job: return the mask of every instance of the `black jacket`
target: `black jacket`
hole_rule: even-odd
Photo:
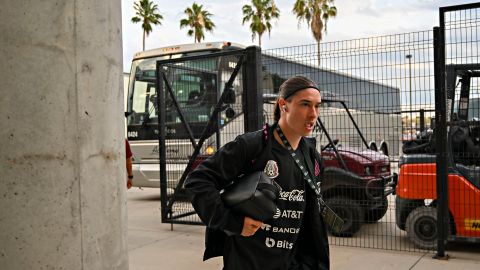
[[[204,255],[204,260],[214,257],[223,255],[225,236],[235,234],[240,234],[242,230],[244,217],[226,208],[221,199],[219,191],[221,190],[239,175],[252,172],[263,170],[267,162],[267,158],[271,148],[271,141],[273,137],[273,127],[266,126],[264,129],[238,136],[233,142],[228,143],[213,155],[197,167],[186,179],[185,187],[192,196],[192,203],[198,215],[206,226],[206,249]],[[329,253],[327,233],[325,225],[320,215],[315,193],[306,185],[307,198],[306,213],[304,217],[304,230],[300,234],[297,254],[295,258],[301,269],[329,269]],[[313,163],[307,162],[307,166],[311,175],[314,175],[314,158],[324,172],[320,156],[311,143],[301,144],[308,149],[301,149],[305,153],[309,153]],[[320,181],[321,173],[316,180]]]

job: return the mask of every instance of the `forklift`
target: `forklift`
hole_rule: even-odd
[[[480,242],[480,101],[479,88],[480,64],[446,65],[447,110],[448,131],[447,135],[448,185],[448,212],[447,241],[457,241]],[[435,249],[437,245],[438,232],[437,227],[437,209],[435,133],[435,127],[432,134],[418,134],[417,142],[404,145],[403,152],[399,164],[399,175],[396,190],[396,226],[406,232],[409,239],[417,247],[423,249]],[[459,86],[460,94],[454,93]]]

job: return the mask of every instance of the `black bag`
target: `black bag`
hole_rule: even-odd
[[[277,208],[277,200],[281,189],[275,181],[266,176],[263,171],[259,171],[250,174],[241,176],[238,179],[221,191],[221,197],[227,207],[246,216],[262,222],[272,218],[276,212]]]

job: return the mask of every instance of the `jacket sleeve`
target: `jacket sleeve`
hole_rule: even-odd
[[[234,179],[242,173],[246,160],[246,143],[241,137],[237,137],[234,141],[228,143],[220,149],[211,157],[206,160],[190,173],[185,182],[185,187],[191,196],[193,206],[203,223],[210,228],[223,230],[226,234],[240,234],[243,228],[244,216],[232,211],[225,206],[220,196],[220,191]]]

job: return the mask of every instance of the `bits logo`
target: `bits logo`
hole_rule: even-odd
[[[270,238],[267,237],[265,241],[265,245],[270,248],[277,248],[288,249],[292,249],[293,247],[293,243],[283,240],[275,241],[274,239]]]
[[[270,248],[275,247],[275,243],[276,243],[274,239],[270,238],[267,237],[265,241],[265,245]]]

